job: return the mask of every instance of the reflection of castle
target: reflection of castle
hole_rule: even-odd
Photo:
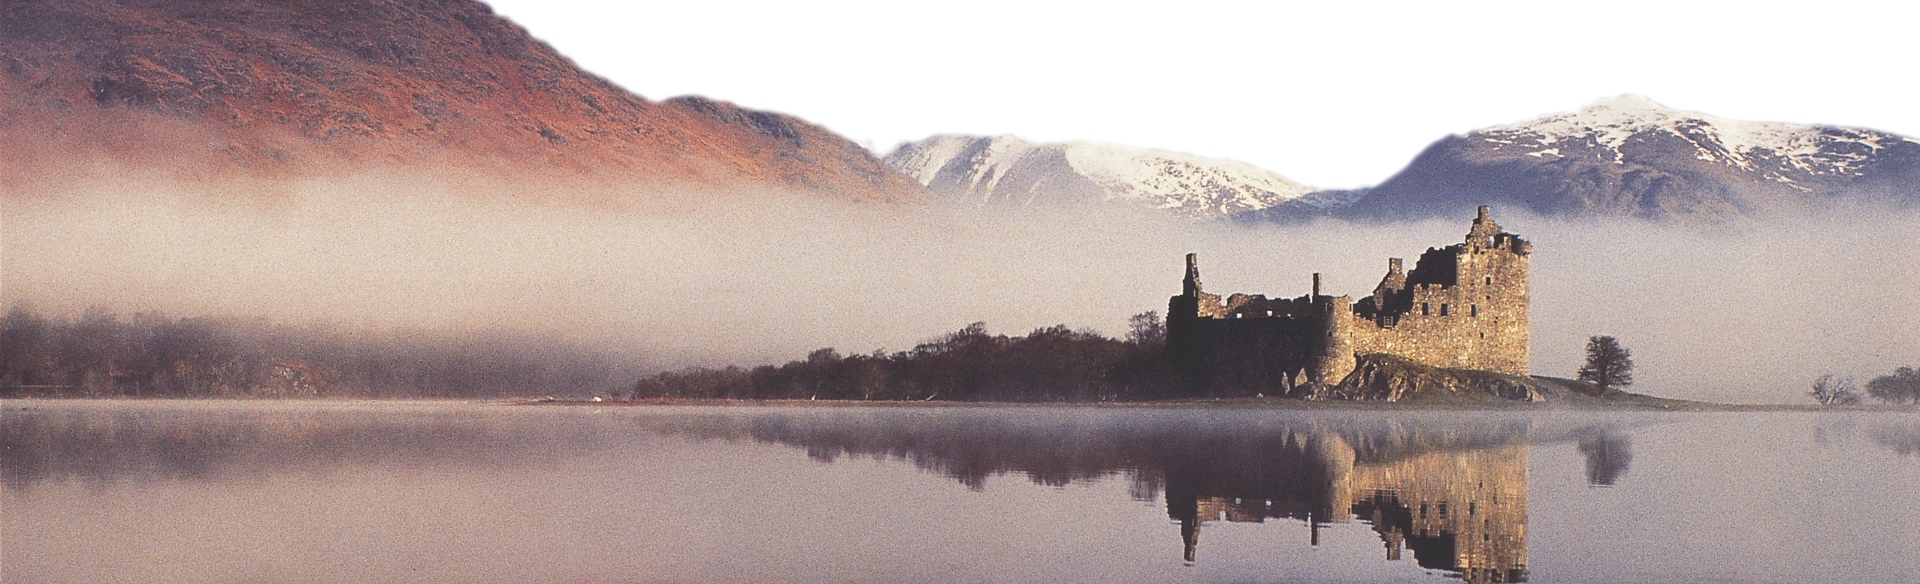
[[[1248,488],[1247,482],[1213,493],[1220,484],[1192,484],[1195,475],[1168,474],[1166,491],[1169,516],[1181,522],[1185,559],[1195,560],[1200,528],[1205,521],[1261,522],[1268,518],[1290,518],[1309,522],[1314,546],[1322,523],[1346,523],[1355,518],[1368,522],[1384,541],[1387,560],[1399,560],[1403,549],[1410,549],[1421,567],[1454,571],[1469,583],[1521,582],[1526,580],[1527,449],[1524,445],[1462,451],[1440,451],[1384,461],[1356,463],[1353,449],[1337,436],[1314,436],[1301,439],[1297,450],[1310,464],[1280,464],[1296,470],[1296,480],[1265,483],[1274,489]]]
[[[662,417],[670,431],[716,438],[743,438],[802,447],[818,461],[852,454],[902,460],[981,490],[987,476],[1019,472],[1037,484],[1057,485],[1123,473],[1134,479],[1129,494],[1141,502],[1163,497],[1169,517],[1179,522],[1187,560],[1194,561],[1203,526],[1208,521],[1261,522],[1271,518],[1307,521],[1315,535],[1327,524],[1365,522],[1378,534],[1388,559],[1397,560],[1408,549],[1422,568],[1451,571],[1469,582],[1517,582],[1526,579],[1527,441],[1538,436],[1568,433],[1539,427],[1535,421],[1503,418],[1459,419],[1448,417],[1305,414],[1203,409],[1093,410],[1065,417],[1052,410],[1016,411],[991,408],[959,408],[937,413],[879,409],[849,417],[790,411],[757,415],[691,414]]]

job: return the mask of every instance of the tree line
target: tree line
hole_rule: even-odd
[[[158,313],[139,313],[125,319],[105,309],[89,309],[75,319],[43,315],[29,308],[15,306],[0,321],[0,397],[282,397],[461,398],[550,393],[559,388],[617,388],[621,377],[606,354],[530,336],[499,333],[374,332],[322,325],[284,325],[255,320],[201,317],[175,319]]]
[[[1184,387],[1164,358],[1165,326],[1156,311],[1132,316],[1126,339],[1112,339],[1093,332],[1072,330],[1063,325],[1036,329],[1024,336],[991,335],[979,321],[904,351],[843,355],[832,348],[817,349],[803,358],[779,366],[698,368],[662,373],[639,380],[626,395],[635,398],[818,399],[865,400],[1050,401],[1108,401],[1179,397]]]
[[[1865,395],[1889,404],[1920,405],[1920,372],[1913,367],[1898,367],[1892,374],[1876,377],[1866,384]],[[1851,377],[1837,377],[1833,375],[1823,375],[1814,381],[1809,395],[1818,402],[1827,405],[1850,405],[1862,403],[1862,396],[1859,387]]]

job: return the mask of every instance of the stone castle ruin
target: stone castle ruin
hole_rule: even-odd
[[[1311,388],[1338,385],[1355,369],[1358,355],[1385,353],[1434,367],[1481,370],[1526,376],[1529,362],[1528,242],[1504,230],[1489,217],[1489,207],[1481,206],[1464,242],[1423,252],[1412,271],[1404,270],[1401,258],[1389,258],[1387,272],[1370,296],[1355,301],[1349,296],[1322,295],[1320,274],[1314,274],[1311,294],[1292,299],[1233,293],[1225,298],[1202,291],[1196,254],[1188,254],[1182,294],[1170,298],[1167,320],[1167,354],[1192,381],[1215,395],[1306,394]]]

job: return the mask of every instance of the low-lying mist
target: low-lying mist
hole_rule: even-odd
[[[1185,252],[1198,252],[1207,291],[1302,295],[1315,271],[1325,274],[1327,293],[1365,296],[1385,271],[1387,257],[1416,258],[1422,250],[1460,241],[1472,217],[1389,225],[1335,223],[1261,227],[1189,223],[1119,211],[1049,210],[984,211],[943,206],[834,203],[807,196],[761,193],[715,196],[670,192],[571,192],[571,188],[388,173],[278,183],[270,193],[211,193],[165,181],[94,181],[4,194],[1,285],[7,305],[72,316],[90,308],[321,324],[378,331],[425,330],[471,335],[535,335],[623,356],[631,374],[690,366],[777,364],[826,346],[848,353],[898,350],[980,320],[993,332],[1018,334],[1055,323],[1121,336],[1128,315],[1164,307],[1179,290]],[[1920,215],[1912,211],[1841,210],[1823,216],[1706,227],[1528,217],[1495,208],[1496,221],[1533,242],[1533,372],[1572,377],[1589,335],[1615,335],[1634,353],[1638,391],[1661,396],[1736,401],[1802,401],[1803,386],[1823,373],[1868,377],[1920,361],[1920,311],[1913,308]]]

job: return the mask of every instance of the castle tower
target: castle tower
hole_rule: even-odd
[[[1316,308],[1320,309],[1318,331],[1312,344],[1317,347],[1310,357],[1311,361],[1306,372],[1310,382],[1326,385],[1340,384],[1357,366],[1353,335],[1352,300],[1350,296],[1316,297],[1318,301]]]
[[[1465,317],[1454,327],[1461,343],[1471,349],[1455,366],[1524,375],[1528,373],[1530,356],[1529,297],[1530,276],[1528,262],[1531,245],[1506,231],[1490,217],[1490,207],[1481,206],[1463,245],[1456,248],[1455,275],[1456,289],[1452,302],[1454,315]]]
[[[1465,242],[1470,248],[1493,248],[1493,237],[1502,232],[1501,227],[1490,219],[1490,206],[1478,206],[1477,215],[1467,236]]]

